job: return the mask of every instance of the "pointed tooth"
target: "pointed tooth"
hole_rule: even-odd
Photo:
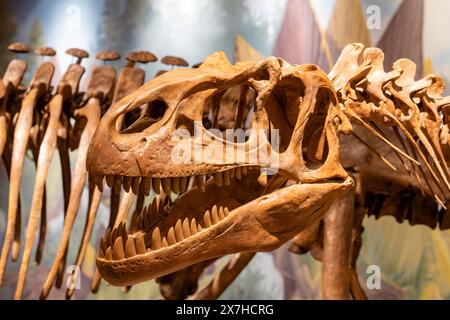
[[[97,255],[98,258],[104,258],[105,256],[103,249],[100,247],[98,252]]]
[[[111,247],[108,247],[105,253],[105,255],[104,259],[107,260],[112,260],[112,251]]]
[[[132,257],[136,255],[136,250],[134,240],[134,239],[130,237],[126,240],[125,249],[125,257],[127,258]]]
[[[151,210],[152,214],[154,217],[158,217],[159,216],[159,212],[158,203],[156,199],[157,198],[154,198],[151,205]]]
[[[116,237],[119,236],[123,235],[122,234],[123,222],[120,222],[116,229],[117,230],[116,235]]]
[[[130,191],[132,180],[132,178],[127,176],[124,176],[123,179],[123,186],[124,190],[128,193]]]
[[[237,167],[235,170],[235,176],[237,180],[241,180],[242,178],[242,169],[241,167]]]
[[[226,206],[224,209],[224,214],[226,218],[229,214],[229,210]]]
[[[173,203],[173,202],[170,196],[168,196],[164,198],[163,206],[160,208],[164,210],[162,211],[165,211],[165,208],[168,207],[172,207]]]
[[[161,213],[164,206],[166,202],[170,197],[168,197],[164,194],[162,194],[156,198],[156,202],[158,210],[158,213]]]
[[[199,223],[197,227],[198,232],[200,232],[204,229],[203,228]]]
[[[131,188],[133,193],[136,195],[138,194],[139,190],[140,181],[140,177],[133,177],[132,180]]]
[[[113,189],[116,194],[120,194],[121,193],[122,183],[122,176],[118,175],[114,176],[114,182]]]
[[[175,226],[175,237],[176,235],[177,242],[184,240],[183,230],[182,223],[180,219],[178,219]]]
[[[128,237],[127,231],[127,227],[126,220],[123,224],[122,232],[121,235],[124,242],[125,244],[125,240],[126,241]]]
[[[188,218],[185,218],[182,225],[183,233],[184,238],[187,238],[191,236],[190,228],[189,223],[189,222]]]
[[[104,177],[102,176],[94,176],[94,182],[100,192],[103,192],[103,183]]]
[[[217,224],[219,222],[218,211],[217,207],[215,204],[212,209],[211,216],[212,225],[213,224]]]
[[[114,243],[113,250],[113,260],[120,260],[125,258],[125,255],[122,237],[118,236]]]
[[[106,231],[104,239],[105,239],[105,242],[107,246],[111,246],[112,244],[111,234],[112,232],[110,227],[108,227],[107,231]],[[106,250],[105,251],[106,253]]]
[[[154,215],[152,211],[151,204],[149,204],[147,208],[148,212],[148,220],[151,227],[156,221],[156,216]]]
[[[197,227],[196,220],[194,217],[191,221],[190,228],[191,235],[195,235],[198,232]]]
[[[230,175],[230,179],[233,179],[235,175],[235,168],[233,168],[229,170]]]
[[[111,233],[111,243],[114,243],[117,237],[118,233],[118,229],[116,228],[114,228]]]
[[[186,192],[188,185],[187,186],[188,181],[188,177],[181,177],[180,180],[180,194],[182,194]]]
[[[223,184],[226,186],[230,185],[230,175],[229,171],[226,171],[222,173],[223,179]]]
[[[207,210],[204,215],[204,224],[206,228],[210,227],[212,225],[211,223],[211,219],[210,212],[211,211]]]
[[[106,183],[109,188],[112,188],[114,184],[114,176],[112,175],[107,175],[106,178]]]
[[[175,234],[174,229],[175,228],[171,227],[168,232],[167,235],[167,241],[169,246],[174,245],[176,242]]]
[[[117,234],[117,236],[121,236],[123,239],[124,230],[126,227],[125,222],[123,221],[121,222],[120,222]],[[126,235],[126,231],[125,229],[125,233]]]
[[[220,205],[218,216],[220,221],[224,219],[225,218],[224,211],[223,207],[221,206]]]
[[[243,176],[247,174],[248,170],[248,168],[246,167],[242,167],[242,174]]]
[[[180,191],[180,178],[178,177],[174,177],[172,178],[171,179],[171,188],[173,192],[173,193],[178,194]]]
[[[137,225],[139,230],[144,230],[143,213],[142,213],[138,215],[137,221]]]
[[[136,213],[134,214],[133,214],[131,222],[131,230],[132,232],[136,232],[138,227],[138,215],[140,214]]]
[[[135,245],[137,254],[142,254],[146,252],[146,249],[145,242],[143,234],[138,234],[135,238]]]
[[[166,239],[166,237],[163,237],[161,242],[162,248],[167,247],[168,247],[168,243]]]
[[[171,193],[171,178],[163,178],[161,181],[162,186],[163,190],[166,195],[170,195]]]
[[[149,222],[148,211],[147,209],[144,209],[142,214],[142,218],[143,224],[145,229],[143,230],[148,230],[150,226]]]
[[[154,189],[155,193],[160,194],[160,189],[161,191],[160,187],[161,179],[159,178],[152,178],[152,183],[153,191]]]
[[[223,179],[222,172],[218,172],[214,174],[214,177],[216,185],[220,187],[223,185]]]
[[[197,185],[198,185],[199,189],[203,192],[205,192],[205,177],[204,175],[200,175],[195,177]]]
[[[157,227],[153,230],[152,235],[151,246],[152,250],[157,250],[161,248],[161,236],[160,231],[158,227]]]
[[[100,248],[104,251],[102,252],[106,251],[107,247],[107,246],[106,242],[104,238],[101,238],[100,243]]]
[[[151,178],[145,177],[141,179],[140,191],[146,196],[149,196],[151,188]]]

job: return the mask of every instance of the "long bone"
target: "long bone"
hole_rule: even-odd
[[[14,129],[10,125],[15,115],[15,110],[10,105],[18,91],[27,67],[26,61],[19,59],[13,59],[9,64],[0,85],[0,155],[3,159],[9,176],[11,181],[12,153],[12,139],[10,136]],[[18,198],[15,210],[8,211],[7,222],[7,229],[6,231],[0,259],[0,284],[2,283],[9,253],[12,245],[13,247],[13,260],[16,260],[20,245],[20,218],[21,214],[20,205],[20,195],[18,190],[17,198]],[[11,52],[18,53],[26,53],[29,51],[28,46],[22,43],[13,43],[8,48]]]
[[[37,113],[36,109],[39,108],[38,103],[45,103],[45,97],[49,94],[51,81],[54,71],[54,65],[50,62],[43,62],[37,70],[31,82],[28,90],[22,102],[22,105],[18,115],[14,131],[14,136],[10,176],[10,180],[8,214],[8,223],[4,245],[4,249],[0,263],[0,280],[3,276],[5,267],[6,258],[8,254],[8,247],[10,244],[13,230],[16,222],[14,218],[19,206],[19,197],[20,187],[23,170],[23,164],[28,145],[32,124],[38,122]],[[35,52],[42,55],[53,56],[56,54],[53,49],[47,48],[40,48]]]
[[[146,51],[140,51],[138,52],[131,52],[126,55],[127,62],[125,66],[119,74],[115,88],[112,102],[114,103],[136,90],[141,86],[142,86],[145,80],[145,71],[135,65],[139,63],[144,64],[158,60],[153,53]],[[115,177],[115,181],[112,180],[116,187],[111,188],[110,198],[111,196],[109,227],[112,228],[126,219],[129,210],[135,198],[135,194],[129,189],[124,195],[122,199],[120,199],[122,180],[118,181],[119,177]],[[92,292],[97,292],[101,281],[101,277],[97,270],[92,278],[91,289]],[[120,128],[124,128],[125,117],[123,117],[118,120],[116,125]],[[103,181],[99,182],[94,192],[99,192],[99,190],[103,190]]]
[[[322,287],[323,299],[349,299],[350,295],[350,248],[349,244],[351,240],[351,233],[353,225],[354,213],[354,203],[352,191],[346,191],[348,192],[335,202],[330,210],[326,213],[324,219],[323,248]]]
[[[52,98],[48,105],[48,122],[39,152],[37,170],[32,202],[26,235],[26,240],[15,295],[15,299],[19,299],[22,297],[28,266],[38,222],[41,217],[42,199],[44,194],[45,182],[58,140],[58,132],[61,128],[61,120],[65,119],[64,113],[68,111],[62,108],[69,109],[71,101],[77,93],[80,80],[85,71],[84,67],[80,64],[82,59],[88,57],[87,51],[77,49],[70,49],[65,52],[77,57],[77,63],[71,64],[58,85],[57,92]]]
[[[69,152],[70,142],[71,125],[70,120],[73,116],[73,107],[79,103],[77,101],[80,96],[78,92],[79,83],[83,74],[77,76],[78,71],[75,66],[74,70],[68,70],[68,72],[74,73],[74,76],[69,76],[68,79],[72,88],[77,88],[72,91],[72,96],[68,99],[68,103],[63,106],[60,117],[57,133],[57,146],[59,154],[62,172],[64,203],[64,221],[65,219],[70,199],[71,189],[71,178]],[[73,66],[80,65],[83,58],[88,58],[89,54],[83,50],[75,48],[71,48],[65,52],[78,60]],[[63,261],[60,265],[57,276],[56,283],[57,288],[61,287],[63,281],[67,252],[66,250]],[[46,224],[46,219],[41,218],[41,230],[42,228],[42,224]]]

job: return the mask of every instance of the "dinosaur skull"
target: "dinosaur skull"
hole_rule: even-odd
[[[350,124],[337,106],[337,100],[333,86],[324,73],[315,66],[309,65],[294,66],[272,56],[258,63],[230,64],[223,53],[216,53],[207,58],[199,69],[176,69],[151,81],[132,94],[115,103],[103,117],[91,143],[87,159],[87,168],[97,185],[102,188],[103,179],[115,183],[139,185],[140,190],[147,189],[150,180],[155,191],[182,193],[190,177],[195,177],[196,186],[180,196],[173,202],[160,196],[141,215],[140,227],[127,231],[122,225],[107,234],[102,242],[97,259],[98,270],[106,280],[115,285],[130,285],[165,275],[197,263],[238,252],[270,251],[278,247],[321,218],[333,200],[354,184],[339,163],[338,134],[350,131]],[[225,93],[238,87],[242,99],[253,97],[248,119],[243,119],[245,103],[238,103],[234,125],[235,129],[250,129],[243,140],[230,137],[219,130],[207,130],[209,120],[213,128],[220,129],[217,122]],[[126,128],[118,130],[120,121],[135,110],[140,110],[140,117]],[[240,181],[232,178],[240,178],[249,169],[249,174]],[[267,175],[261,174],[260,169],[271,169]],[[253,178],[252,189],[244,183]],[[213,177],[205,185],[204,175]]]

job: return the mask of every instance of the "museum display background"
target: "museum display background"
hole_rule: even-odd
[[[62,53],[69,47],[79,47],[93,53],[106,48],[123,52],[134,50],[150,50],[160,57],[169,54],[183,57],[192,64],[202,61],[210,53],[221,50],[233,57],[236,35],[241,36],[264,56],[274,54],[294,63],[317,63],[326,70],[333,64],[343,46],[350,42],[362,42],[367,45],[377,45],[397,58],[406,57],[415,61],[424,73],[438,73],[450,84],[450,43],[445,41],[450,24],[447,14],[450,9],[450,2],[443,0],[420,1],[416,0],[393,1],[355,0],[320,1],[292,0],[219,0],[176,0],[132,1],[107,0],[101,1],[74,0],[54,1],[48,0],[26,1],[3,0],[0,4],[0,24],[3,31],[0,37],[0,68],[2,73],[11,55],[5,48],[11,41],[24,41],[35,47],[46,45],[52,46],[59,54],[53,59],[57,67],[54,82],[70,62],[70,57]],[[382,273],[382,290],[367,290],[371,298],[450,299],[450,232],[433,230],[423,226],[409,226],[406,222],[400,225],[390,216],[376,221],[370,217],[365,220],[364,244],[358,262],[359,273],[363,284],[367,276],[366,270],[369,265],[378,265]],[[320,264],[309,255],[299,256],[291,254],[284,247],[272,253],[260,253],[221,298],[320,299]],[[23,298],[37,297],[57,247],[62,224],[63,201],[61,191],[59,161],[55,156],[47,186],[48,220],[47,246],[41,266],[31,266]],[[89,279],[94,271],[97,234],[102,234],[107,223],[108,203],[106,198],[100,209],[94,233],[82,271],[81,289],[76,291],[76,299],[148,299],[160,297],[158,287],[152,282],[136,286],[126,295],[122,289],[103,284],[97,296],[89,292]],[[28,212],[33,186],[25,181],[34,181],[35,169],[31,159],[26,159],[22,191],[23,212]],[[2,240],[6,219],[8,184],[3,166],[0,172],[0,240]],[[19,264],[10,262],[4,285],[0,289],[0,299],[13,297]],[[77,244],[82,234],[87,202],[86,191],[72,238]],[[380,28],[368,29],[367,22],[373,12],[369,7],[375,5],[380,8]],[[149,80],[159,70],[167,67],[158,62],[143,67]],[[26,84],[40,59],[30,55]],[[54,289],[49,298],[64,298],[65,290]],[[214,273],[214,268],[209,268],[201,282],[206,282]],[[88,71],[95,59],[88,59],[84,65]],[[88,73],[82,82],[82,87],[87,85]],[[75,251],[71,251],[70,261],[74,260]],[[399,43],[400,36],[407,39]],[[76,158],[76,152],[70,156]]]

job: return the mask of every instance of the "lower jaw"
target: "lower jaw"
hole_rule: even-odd
[[[305,229],[322,218],[323,214],[327,211],[333,200],[340,196],[345,190],[353,186],[351,178],[341,183],[327,183],[292,185],[256,199],[232,211],[227,219],[197,234],[174,245],[122,260],[114,261],[97,258],[97,266],[101,274],[109,283],[119,286],[132,285],[166,275],[199,262],[239,252],[257,252],[274,250]]]

